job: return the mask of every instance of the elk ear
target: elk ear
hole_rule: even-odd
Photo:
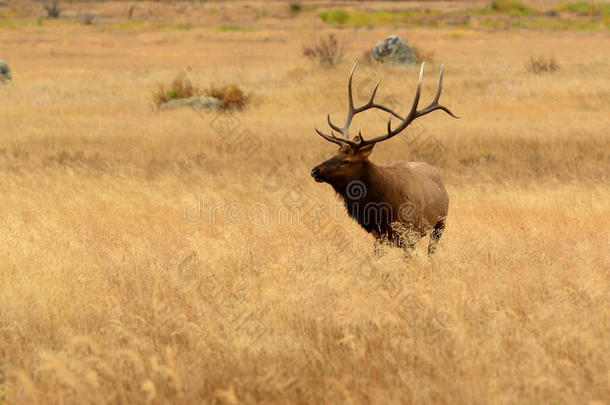
[[[349,151],[350,147],[349,145],[343,145],[339,147],[338,153],[347,153]]]
[[[363,158],[368,158],[368,157],[371,153],[375,144],[371,144],[361,148],[358,150],[358,154]]]

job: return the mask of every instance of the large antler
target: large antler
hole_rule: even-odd
[[[327,118],[328,124],[334,130],[342,134],[343,138],[336,137],[331,130],[331,135],[326,135],[316,128],[315,129],[317,133],[328,141],[341,145],[348,144],[354,148],[358,148],[386,140],[400,133],[415,119],[434,111],[440,109],[444,111],[455,118],[461,118],[452,113],[448,108],[439,104],[438,103],[442,89],[442,84],[444,65],[441,68],[438,89],[434,99],[431,104],[422,110],[417,110],[422,87],[424,63],[421,66],[418,85],[414,101],[408,116],[404,118],[400,115],[388,107],[376,103],[373,101],[380,83],[377,83],[368,102],[360,107],[354,108],[352,92],[352,78],[358,63],[357,60],[351,71],[348,83],[348,111],[345,123],[341,128],[333,124],[328,114]],[[382,110],[391,114],[388,121],[387,133],[369,140],[364,140],[361,134],[353,140],[350,140],[348,130],[354,115],[372,108],[376,108]],[[401,124],[394,130],[391,129],[391,121],[392,115],[401,120]]]

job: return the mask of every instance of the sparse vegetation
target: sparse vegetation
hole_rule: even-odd
[[[353,26],[375,26],[382,25],[397,26],[406,24],[411,26],[426,25],[434,25],[438,24],[437,17],[442,14],[437,10],[425,9],[424,10],[418,9],[399,11],[386,10],[370,11],[353,10],[348,12],[342,9],[332,9],[320,13],[319,16],[322,21],[331,24],[337,24]]]
[[[201,90],[196,86],[195,87],[187,77],[185,73],[181,73],[175,78],[169,86],[160,83],[157,90],[153,93],[153,100],[156,106],[158,107],[167,102],[172,100],[192,97],[200,94]]]
[[[204,94],[209,97],[213,97],[220,100],[220,108],[223,110],[242,110],[248,105],[250,98],[242,88],[235,84],[228,84],[230,85],[218,86],[211,86],[204,91]]]
[[[333,9],[319,13],[320,20],[330,24],[363,27],[383,26],[445,28],[449,27],[470,29],[474,28],[493,29],[568,30],[591,30],[610,29],[610,3],[568,3],[557,7],[557,9],[570,14],[565,18],[559,17],[557,13],[542,13],[520,0],[497,0],[484,7],[477,7],[443,12],[439,10],[430,9],[388,10],[377,10],[373,11]]]
[[[338,63],[343,60],[345,51],[345,46],[342,40],[341,40],[334,34],[328,34],[327,36],[320,38],[310,45],[303,45],[303,55],[310,59],[319,63],[325,66],[334,66]]]
[[[268,10],[266,9],[262,9],[257,12],[257,18],[264,18],[269,16],[270,14]]]
[[[531,14],[534,10],[533,8],[527,5],[521,0],[493,0],[491,6],[494,11],[523,16]]]
[[[153,27],[157,29],[174,30],[189,30],[190,28],[190,24],[186,23],[179,23],[165,22],[161,22],[163,23],[158,23],[153,25]]]
[[[535,56],[531,56],[529,60],[526,63],[526,68],[529,72],[536,73],[554,72],[559,70],[559,65],[554,57]]]
[[[560,5],[555,9],[562,11],[572,12],[577,14],[581,16],[596,17],[610,17],[610,2],[602,2],[594,3],[586,1],[579,1],[581,2],[564,3]]]
[[[129,19],[131,20],[117,22],[112,26],[115,28],[121,30],[127,30],[139,28],[143,26],[144,24],[141,20],[135,19]]]
[[[218,27],[218,30],[222,32],[234,31],[237,32],[247,32],[252,30],[251,28],[232,24],[223,24]]]

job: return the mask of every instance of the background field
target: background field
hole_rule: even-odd
[[[606,403],[610,397],[609,243],[610,215],[608,136],[610,39],[606,26],[558,30],[547,27],[495,29],[476,23],[436,28],[360,27],[324,23],[317,14],[334,6],[352,10],[479,7],[488,3],[449,2],[304,3],[316,7],[291,16],[283,2],[137,2],[132,20],[127,19],[128,2],[70,3],[59,20],[46,20],[39,3],[5,1],[0,8],[0,58],[10,63],[14,81],[0,89],[0,403],[397,403]],[[413,130],[376,147],[372,161],[427,160],[440,167],[451,198],[448,226],[435,257],[428,260],[423,241],[411,261],[392,249],[382,259],[372,259],[372,238],[342,214],[312,230],[310,224],[263,218],[283,202],[295,202],[307,212],[315,203],[335,201],[331,187],[313,182],[308,171],[336,150],[313,133],[314,124],[324,129],[327,112],[338,119],[344,115],[346,79],[353,59],[393,32],[436,55],[426,69],[422,103],[432,99],[441,63],[445,64],[444,104],[463,117],[460,121],[439,113],[429,115]],[[182,110],[158,111],[153,106],[153,91],[182,72],[202,87],[236,82],[251,95],[248,109],[229,115]],[[418,69],[362,65],[356,74],[357,94],[362,100],[377,79],[382,81],[379,96],[405,111],[415,89]],[[325,69],[303,58],[302,46],[331,31],[347,43],[346,60],[335,68]],[[525,61],[535,55],[555,56],[560,70],[539,75],[526,71]],[[367,135],[384,131],[384,115],[371,113],[356,123]],[[91,26],[76,22],[78,14],[92,11],[99,19]],[[535,4],[542,12],[560,3]]]

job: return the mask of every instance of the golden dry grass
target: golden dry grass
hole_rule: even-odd
[[[244,33],[202,28],[179,31],[143,27],[133,30],[59,24],[0,30],[0,57],[10,62],[14,82],[0,89],[0,397],[10,404],[113,403],[570,403],[603,404],[610,398],[610,350],[608,230],[610,226],[608,111],[610,107],[608,36],[602,33],[464,32],[413,30],[398,33],[435,52],[435,62],[426,68],[423,103],[432,97],[440,64],[446,64],[443,102],[465,118],[458,121],[439,113],[423,118],[418,130],[443,146],[433,154],[413,147],[412,133],[375,147],[374,162],[427,159],[440,166],[451,198],[450,217],[436,257],[427,259],[424,241],[411,261],[392,249],[382,259],[371,259],[372,238],[339,212],[340,227],[325,223],[322,232],[313,233],[308,225],[247,220],[248,206],[273,208],[283,201],[300,198],[305,207],[334,198],[330,187],[312,182],[308,170],[335,151],[311,130],[324,124],[327,111],[337,118],[344,113],[348,61],[331,71],[309,64],[301,54],[302,45],[316,35],[311,30],[280,26]],[[239,125],[228,140],[217,134],[218,116],[185,110],[160,112],[151,108],[153,91],[185,69],[196,85],[238,83],[252,95],[251,108],[233,115]],[[356,77],[360,97],[381,78],[380,100],[392,97],[406,107],[415,88],[418,69],[360,67]],[[378,29],[336,32],[349,41],[348,60],[393,31]],[[548,75],[527,73],[524,64],[530,54],[554,55],[562,70]],[[246,130],[261,146],[250,156],[244,147],[230,147],[236,135]],[[372,114],[358,122],[367,134],[383,130],[384,116]],[[200,200],[221,207],[215,222],[197,217]],[[341,230],[350,238],[346,247],[324,232]],[[230,222],[223,214],[225,207],[243,207]]]

